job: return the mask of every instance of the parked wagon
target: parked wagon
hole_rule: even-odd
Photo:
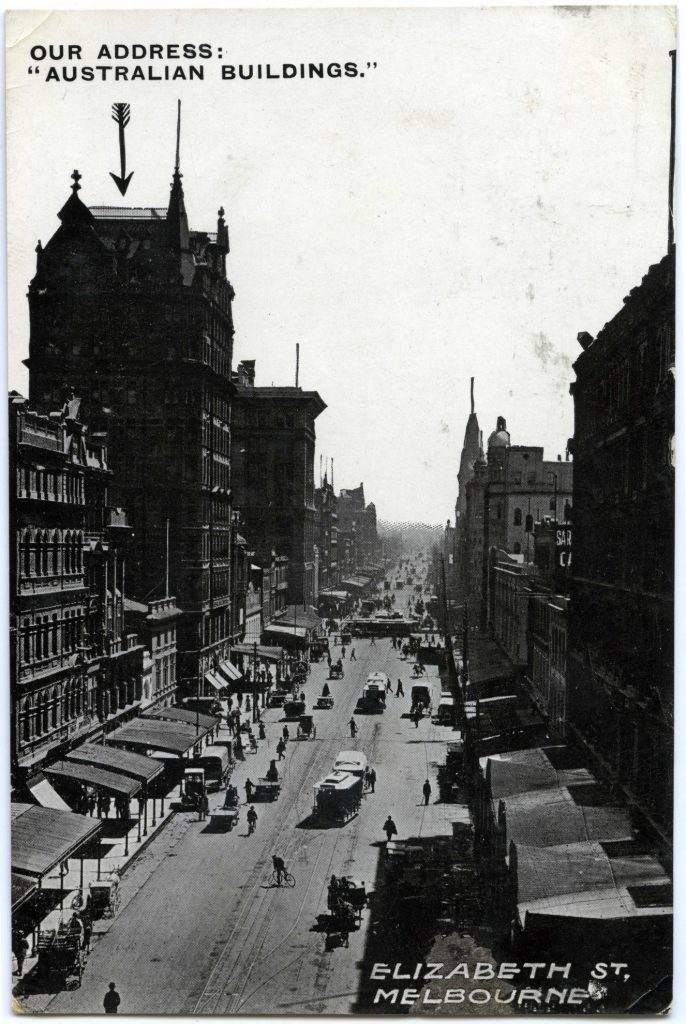
[[[254,801],[272,801],[277,800],[282,786],[279,780],[273,781],[267,778],[258,778],[257,782],[254,788],[253,797]]]
[[[284,712],[284,718],[288,720],[294,720],[299,719],[305,714],[306,708],[305,700],[289,700],[285,702],[283,706]]]
[[[41,932],[38,939],[37,947],[39,971],[51,977],[58,976],[66,987],[80,987],[83,972],[84,954],[82,947],[82,928],[74,928],[72,922],[68,923],[61,921],[57,929],[48,929]]]
[[[319,710],[322,709],[329,710],[333,708],[334,704],[334,697],[330,696],[321,696],[316,700],[315,708]]]
[[[113,918],[117,912],[120,904],[119,881],[118,877],[110,879],[92,881],[89,886],[92,917],[97,918]]]
[[[329,671],[329,679],[339,679],[343,678],[344,674],[342,660],[338,659],[336,662],[331,664]]]
[[[303,714],[300,717],[297,729],[297,739],[312,739],[316,738],[316,727],[314,723],[313,715],[309,714]]]
[[[348,821],[358,813],[362,798],[363,779],[347,772],[333,771],[314,786],[314,803],[313,812],[315,817],[322,823],[342,824]]]
[[[222,806],[214,809],[210,813],[210,822],[218,829],[222,829],[226,831],[230,831],[237,825],[239,818],[239,810],[235,807]]]

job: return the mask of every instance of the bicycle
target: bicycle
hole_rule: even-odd
[[[287,871],[285,870],[281,872],[281,882],[278,881],[279,873],[275,870],[273,870],[271,878],[273,885],[280,887],[282,883],[287,887],[294,887],[296,883],[295,877]]]

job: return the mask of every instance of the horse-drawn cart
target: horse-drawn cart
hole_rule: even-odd
[[[69,988],[79,987],[81,983],[84,960],[81,931],[73,928],[70,923],[60,922],[58,929],[48,929],[40,933],[37,945],[39,971],[51,977],[57,976],[61,978],[65,986]]]

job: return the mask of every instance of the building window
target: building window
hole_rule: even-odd
[[[521,552],[521,545],[518,541],[514,545],[514,549],[513,549],[515,554],[520,554]]]
[[[502,507],[499,503],[496,508],[496,511],[497,519],[501,519],[502,517]]]
[[[518,507],[514,509],[514,517],[513,522],[515,526],[522,526],[522,509]]]

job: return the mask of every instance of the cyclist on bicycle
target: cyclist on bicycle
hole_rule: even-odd
[[[277,886],[280,886],[283,877],[286,873],[286,867],[283,859],[277,855],[273,855],[272,858],[273,866],[276,876]]]
[[[254,806],[251,806],[247,814],[248,830],[248,834],[251,835],[255,830],[258,818]]]

